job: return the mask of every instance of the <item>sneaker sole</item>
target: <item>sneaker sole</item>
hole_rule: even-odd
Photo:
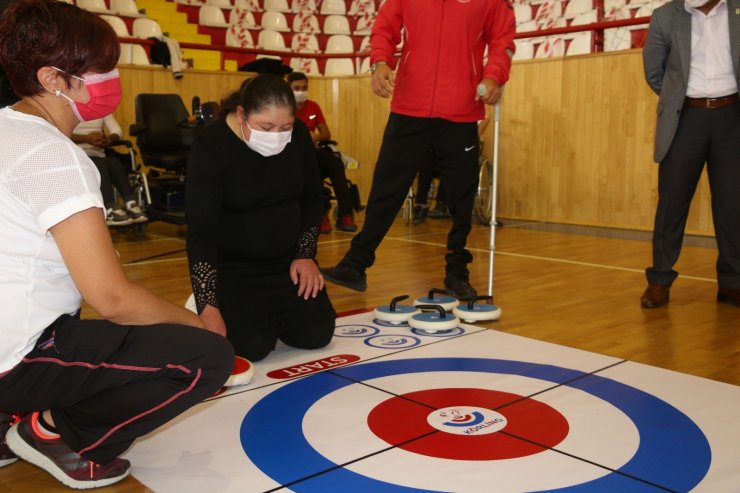
[[[17,458],[1,459],[0,462],[0,468],[7,466],[16,462],[17,462],[18,458],[16,457]]]
[[[18,425],[10,428],[6,436],[6,442],[9,448],[20,458],[44,470],[50,474],[64,485],[74,489],[91,489],[110,485],[118,482],[129,476],[131,471],[130,467],[124,474],[117,477],[103,479],[95,481],[79,481],[70,477],[62,470],[50,459],[28,444],[18,433]]]
[[[132,223],[135,224],[143,223],[148,221],[148,217],[139,217],[141,218],[132,219]]]

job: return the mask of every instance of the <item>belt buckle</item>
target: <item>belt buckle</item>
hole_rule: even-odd
[[[714,98],[706,98],[705,106],[706,108],[710,108],[713,106],[711,106],[713,99]]]

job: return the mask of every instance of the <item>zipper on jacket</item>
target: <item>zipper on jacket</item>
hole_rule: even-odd
[[[440,49],[442,41],[442,31],[446,0],[442,0],[442,11],[440,17],[439,27],[438,32],[438,39],[436,52],[437,54],[435,65],[434,80],[433,87],[432,100],[430,109],[429,118],[431,118],[433,114],[434,104],[436,100],[436,91],[438,75],[439,65],[439,57]]]

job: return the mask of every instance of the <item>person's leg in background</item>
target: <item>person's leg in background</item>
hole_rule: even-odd
[[[365,270],[374,263],[376,250],[393,223],[423,162],[426,158],[433,140],[436,123],[433,119],[412,117],[391,113],[385,131],[374,173],[363,229],[353,238],[350,249],[336,267],[320,269],[328,281],[359,291],[364,291],[366,286]]]
[[[98,158],[107,160],[107,165],[113,184],[123,198],[125,206],[125,211],[134,223],[141,223],[149,220],[136,201],[136,197],[129,181],[128,173],[123,164],[115,155],[110,155],[103,158]]]
[[[446,219],[452,217],[447,202],[445,195],[445,185],[444,181],[441,177],[438,181],[438,187],[436,196],[435,207],[429,211],[429,217],[435,219]]]
[[[420,224],[425,221],[429,210],[428,196],[436,173],[436,163],[433,151],[430,149],[427,157],[418,175],[417,182],[417,189],[415,199],[415,204],[413,210],[413,224]]]
[[[440,181],[445,184],[445,197],[453,219],[447,242],[446,269],[444,283],[446,287],[454,292],[460,299],[471,299],[477,295],[476,290],[470,285],[467,264],[473,261],[472,255],[466,248],[467,238],[471,228],[473,207],[478,184],[478,140],[476,123],[460,123],[441,120],[434,141],[434,148],[437,158],[437,166],[441,175]]]
[[[737,160],[740,155],[740,102],[733,105],[709,110],[712,116],[712,138],[707,166],[712,199],[712,208],[715,231],[719,253],[717,263],[718,301],[729,304],[740,306],[740,203],[737,194],[740,189],[740,167]]]
[[[669,291],[678,274],[673,268],[679,257],[691,202],[707,158],[710,140],[710,127],[709,110],[701,108],[684,107],[674,139],[664,160],[659,164],[658,177],[658,202],[656,210],[652,242],[652,251],[653,265],[646,269],[647,288],[641,297],[641,305],[645,308],[655,308],[665,305],[669,300]]]
[[[106,222],[108,226],[118,227],[119,226],[128,226],[134,222],[125,211],[116,205],[113,187],[113,180],[111,175],[111,171],[107,157],[91,157],[91,159],[98,169],[101,179],[101,192],[106,210]]]
[[[317,149],[317,159],[322,177],[326,176],[330,179],[337,202],[338,212],[338,216],[336,227],[339,230],[349,232],[355,232],[358,227],[354,224],[352,201],[345,173],[343,161],[329,149],[323,148]]]

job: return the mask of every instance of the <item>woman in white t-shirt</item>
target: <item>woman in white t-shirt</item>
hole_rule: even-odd
[[[208,331],[196,315],[167,301],[130,281],[122,270],[107,229],[97,170],[84,151],[69,139],[78,122],[112,114],[121,99],[121,86],[115,66],[120,51],[115,33],[103,19],[67,3],[47,0],[20,0],[7,9],[0,20],[0,60],[20,101],[0,111],[0,297],[4,304],[0,320],[0,466],[8,465],[19,457],[48,471],[64,484],[76,488],[100,487],[124,479],[130,472],[130,462],[117,457],[136,440],[212,394],[225,382],[233,364],[233,349],[224,336]],[[79,311],[83,298],[105,320],[79,320]],[[12,416],[23,416],[15,425]]]

